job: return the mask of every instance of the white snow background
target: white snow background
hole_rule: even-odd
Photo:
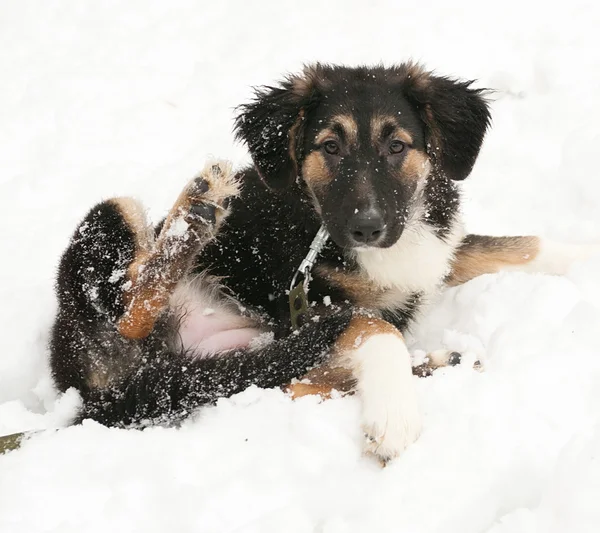
[[[77,407],[77,394],[56,395],[49,378],[46,343],[55,307],[52,282],[57,262],[77,222],[94,202],[119,194],[140,197],[155,220],[165,213],[185,183],[211,155],[232,159],[238,167],[249,160],[245,150],[232,139],[233,107],[250,99],[252,85],[267,84],[313,60],[354,65],[417,59],[440,73],[478,79],[478,86],[494,88],[493,124],[473,173],[464,186],[464,211],[469,231],[496,234],[535,233],[566,242],[600,242],[599,126],[600,122],[600,6],[592,2],[402,2],[370,0],[327,2],[56,1],[3,0],[0,11],[0,433],[64,426]],[[311,397],[293,402],[280,391],[252,389],[200,411],[179,429],[115,430],[92,423],[39,434],[17,451],[0,457],[0,532],[307,532],[580,533],[600,531],[600,257],[575,265],[565,278],[514,273],[481,277],[446,294],[414,331],[413,351],[449,347],[485,361],[483,374],[461,365],[417,382],[425,423],[421,439],[385,470],[362,454],[356,397],[320,402]]]

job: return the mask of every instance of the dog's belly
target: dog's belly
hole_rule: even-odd
[[[248,347],[254,339],[265,333],[265,329],[261,328],[256,320],[242,314],[241,307],[233,300],[224,296],[213,284],[208,283],[202,279],[180,284],[171,298],[170,305],[178,319],[178,334],[177,339],[180,348],[189,353],[191,357],[200,357],[224,352],[234,349]]]
[[[179,336],[183,349],[196,356],[219,353],[228,350],[246,347],[263,332],[259,328],[240,326],[240,317],[209,308],[198,307],[181,318],[179,330]]]

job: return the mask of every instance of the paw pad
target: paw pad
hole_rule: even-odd
[[[204,194],[208,191],[210,187],[208,182],[202,177],[196,177],[192,182],[189,189],[189,193],[192,195],[200,195]]]
[[[461,353],[457,352],[454,351],[449,354],[447,364],[450,366],[456,366],[460,364],[461,363],[462,355]]]
[[[216,206],[204,203],[199,204],[194,204],[190,206],[190,215],[193,217],[197,217],[204,221],[204,222],[212,224],[216,223]]]

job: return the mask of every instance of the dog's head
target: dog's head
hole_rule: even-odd
[[[288,188],[298,176],[313,198],[315,206],[335,242],[344,248],[371,247],[390,247],[400,238],[413,199],[433,169],[432,178],[462,180],[471,172],[489,123],[489,110],[480,90],[471,88],[471,83],[433,75],[414,64],[404,64],[396,67],[354,68],[317,65],[308,68],[300,75],[290,77],[278,86],[259,89],[253,102],[242,107],[236,121],[237,136],[246,142],[260,176],[270,188]]]

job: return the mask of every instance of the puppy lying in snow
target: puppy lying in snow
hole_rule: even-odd
[[[597,248],[553,245],[534,237],[490,237],[464,234],[460,216],[460,197],[455,183],[470,175],[489,123],[489,110],[482,91],[463,81],[436,76],[411,63],[394,67],[352,68],[317,64],[273,87],[257,90],[255,101],[241,107],[236,123],[238,137],[247,143],[255,165],[234,175],[228,163],[212,162],[187,185],[164,221],[154,229],[147,223],[142,205],[129,198],[115,198],[96,205],[78,226],[61,260],[56,284],[59,307],[51,338],[51,368],[58,389],[78,388],[84,401],[79,417],[114,425],[169,421],[252,385],[281,388],[296,378],[308,378],[289,387],[294,395],[354,390],[361,397],[366,449],[385,461],[397,456],[420,435],[421,421],[409,356],[402,334],[428,297],[444,286],[460,284],[476,276],[504,269],[562,273],[572,261],[589,256]],[[418,373],[459,361],[447,352],[437,352]],[[308,252],[317,234],[313,248],[322,248],[318,259]]]

